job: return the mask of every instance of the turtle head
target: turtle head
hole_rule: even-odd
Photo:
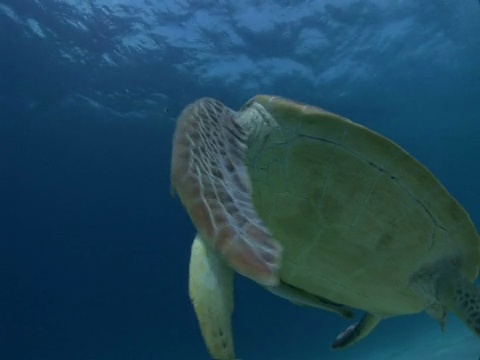
[[[267,136],[273,129],[278,127],[278,124],[272,115],[258,102],[253,97],[240,110],[236,119],[238,123],[244,130],[248,137],[250,145],[260,138]]]

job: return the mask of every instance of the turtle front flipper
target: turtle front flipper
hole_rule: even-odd
[[[214,247],[236,271],[265,286],[275,286],[278,282],[277,272],[280,266],[281,246],[275,241],[255,210],[253,203],[248,172],[244,161],[247,148],[247,134],[237,121],[235,112],[214,99],[204,98],[186,107],[178,119],[173,143],[171,177],[172,183],[196,228],[209,245]]]
[[[377,326],[381,319],[381,318],[373,314],[369,313],[365,313],[360,321],[348,327],[347,329],[337,336],[331,346],[335,349],[340,349],[345,348],[352,345],[366,336]]]
[[[200,235],[197,235],[193,243],[192,247],[189,272],[189,292],[200,326],[202,335],[212,358],[218,360],[234,360],[235,357],[231,325],[231,317],[234,305],[233,298],[233,270],[207,245],[206,245]]]

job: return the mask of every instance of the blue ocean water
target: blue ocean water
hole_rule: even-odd
[[[187,293],[189,251],[195,231],[179,201],[170,194],[170,168],[171,140],[177,115],[186,104],[202,96],[216,97],[236,109],[256,93],[277,94],[332,110],[392,138],[430,168],[469,212],[474,222],[480,227],[480,7],[478,1],[286,0],[160,0],[0,0],[0,360],[209,359]],[[445,333],[425,314],[385,320],[372,335],[351,349],[333,353],[328,344],[350,323],[325,312],[294,306],[237,276],[234,324],[237,355],[243,360],[304,359],[478,359],[480,342],[452,317]]]

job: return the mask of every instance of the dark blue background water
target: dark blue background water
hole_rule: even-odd
[[[243,9],[231,2],[223,2],[224,12],[209,1],[110,4],[106,2],[38,1],[0,1],[0,359],[16,360],[31,359],[208,359],[187,294],[187,273],[190,244],[195,232],[180,203],[170,195],[169,172],[171,137],[176,117],[183,106],[202,95],[215,96],[236,109],[256,92],[273,93],[312,103],[336,111],[394,138],[432,169],[479,223],[480,85],[480,48],[478,27],[480,12],[470,4],[445,3],[418,7],[408,1],[399,9],[389,10],[364,1],[341,5],[322,4],[324,20],[308,15],[301,23],[294,11],[305,3],[277,2],[281,17],[269,16],[277,28],[254,30],[261,22],[251,14],[258,4],[246,1]],[[235,320],[236,345],[240,357],[250,359],[293,358],[312,345],[324,359],[345,359],[357,350],[334,354],[328,350],[329,341],[349,323],[315,310],[296,308],[238,277]],[[373,344],[395,340],[405,327],[420,329],[426,318],[417,317],[383,323],[373,339],[358,346],[366,357]],[[232,44],[225,33],[214,31],[215,25],[198,14],[237,14],[244,10],[253,26],[231,25],[243,44]],[[339,45],[323,49],[317,44],[304,54],[294,48],[303,28],[319,29]],[[412,21],[407,34],[385,42],[372,39],[380,28],[387,32],[390,20]],[[302,75],[302,71],[336,68],[332,58],[345,59],[347,71],[329,81]],[[205,48],[174,43],[176,26],[205,40]],[[128,37],[144,35],[156,41],[156,47],[124,45]],[[255,63],[256,74],[240,71],[236,60],[245,55]],[[288,61],[266,68],[265,59],[292,59],[305,66],[300,72]],[[455,45],[444,50],[445,38]],[[368,65],[368,77],[358,64]],[[231,64],[217,62],[223,55]],[[223,23],[234,21],[226,15]]]

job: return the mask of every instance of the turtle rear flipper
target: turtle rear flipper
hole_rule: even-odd
[[[411,289],[424,297],[426,302],[435,301],[439,303],[438,307],[451,311],[463,322],[478,336],[480,336],[480,289],[476,287],[474,283],[462,275],[459,270],[459,261],[455,258],[447,258],[424,268],[417,272],[411,279]]]
[[[381,318],[373,314],[369,313],[365,313],[360,321],[354,324],[349,326],[346,330],[339,334],[331,345],[333,349],[342,349],[348,347],[352,345],[366,336],[377,326],[381,319]]]
[[[478,336],[480,336],[480,289],[478,288],[472,283],[456,272],[452,272],[443,276],[436,283],[437,288],[436,291],[438,301],[443,304],[471,329]]]

